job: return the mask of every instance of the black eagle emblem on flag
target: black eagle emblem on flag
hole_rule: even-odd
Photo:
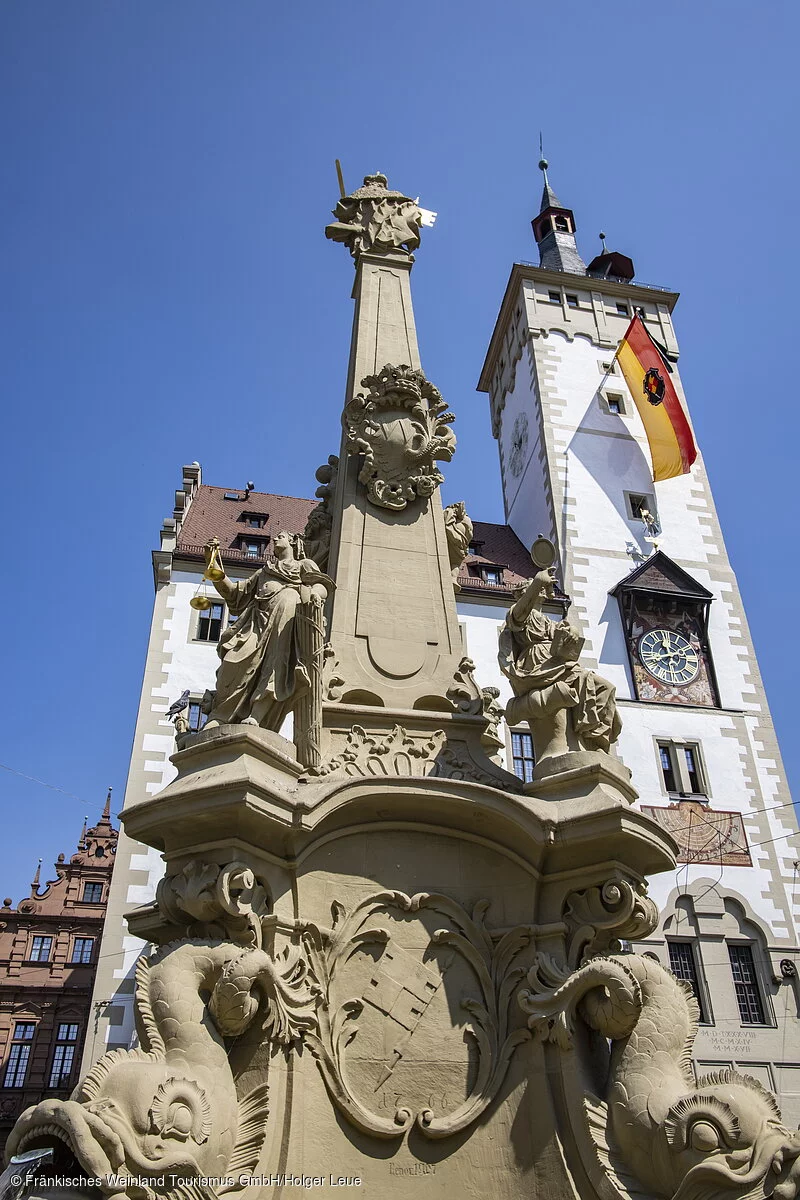
[[[654,368],[649,368],[646,373],[643,380],[643,392],[649,403],[654,406],[661,404],[664,398],[665,390],[665,382],[662,376],[658,370]]]

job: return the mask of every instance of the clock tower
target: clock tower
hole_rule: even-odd
[[[532,223],[540,264],[514,263],[478,384],[490,401],[492,431],[498,442],[506,520],[526,547],[542,534],[557,546],[560,582],[572,601],[571,617],[587,637],[582,661],[615,685],[624,727],[617,746],[639,793],[638,804],[672,833],[680,848],[678,871],[652,878],[651,891],[663,917],[647,948],[693,986],[704,1014],[695,1054],[708,1070],[738,1063],[783,1094],[784,1111],[800,1116],[800,1077],[798,1036],[796,978],[784,965],[797,957],[798,836],[796,820],[742,602],[700,453],[690,473],[655,484],[644,427],[614,356],[635,311],[664,355],[679,399],[691,421],[679,369],[679,348],[673,319],[679,297],[671,288],[638,281],[630,257],[606,248],[586,265],[578,250],[576,217],[555,197],[543,159],[544,189],[539,211]],[[778,1036],[790,1014],[792,1053]]]

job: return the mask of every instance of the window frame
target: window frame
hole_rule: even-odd
[[[667,955],[670,970],[675,977],[690,983],[700,1010],[699,1023],[705,1026],[711,1026],[715,1025],[710,998],[710,993],[706,983],[699,940],[695,938],[669,937],[666,939]],[[671,950],[673,946],[684,946],[688,948],[693,974],[693,978],[678,974],[674,968]]]
[[[95,943],[96,939],[92,936],[74,936],[72,944],[71,953],[68,965],[91,965],[94,958]],[[75,957],[78,950],[78,945],[89,942],[89,950],[88,957],[84,957],[85,950],[81,949],[81,957]]]
[[[521,782],[525,784],[533,781],[533,774],[536,765],[532,734],[529,729],[517,728],[508,728],[508,760],[511,765],[511,770]],[[516,737],[528,739],[530,743],[530,755],[525,754],[515,755],[514,738]],[[531,765],[530,774],[530,779],[526,778],[525,767],[529,760]],[[517,762],[518,758],[523,768],[522,775],[517,769]]]
[[[227,615],[227,605],[221,600],[212,600],[210,609],[198,612],[192,640],[208,645],[217,645],[227,625],[226,619]],[[216,638],[200,636],[201,625],[202,621],[209,621],[209,631],[212,622],[218,619],[208,615],[217,607],[221,609],[219,633]]]
[[[8,1054],[3,1065],[3,1089],[24,1088],[30,1062],[32,1049],[36,1036],[37,1022],[27,1020],[19,1021],[15,1020],[9,1045]],[[29,1036],[19,1036],[18,1029],[28,1027],[32,1030]],[[24,1053],[24,1059],[21,1065],[22,1076],[18,1078],[20,1070],[20,1060]],[[13,1082],[9,1081],[9,1075],[13,1070]]]
[[[93,880],[84,880],[81,899],[81,903],[94,904],[102,904],[103,900],[104,885],[101,881]],[[99,897],[97,899],[88,897],[86,892],[90,889],[100,888]]]
[[[671,798],[690,799],[708,803],[711,798],[708,773],[700,740],[682,740],[657,736],[654,739],[662,794]],[[702,791],[693,791],[690,787],[691,780],[683,752],[688,749],[693,753],[695,762],[695,771]],[[661,761],[661,750],[665,751],[669,756],[676,785],[675,789],[668,789],[665,777],[665,771]]]
[[[27,961],[33,963],[47,963],[51,962],[51,958],[54,940],[53,935],[34,934],[31,938]],[[36,946],[36,942],[47,942],[47,948],[46,955],[42,958],[41,951],[41,946]]]
[[[480,568],[480,576],[483,581],[496,586],[504,586],[503,572],[503,568],[494,566],[490,564],[482,564]],[[489,575],[496,576],[496,578],[488,578]]]
[[[78,1022],[59,1022],[48,1074],[49,1088],[54,1089],[61,1089],[69,1086],[71,1076],[74,1068],[80,1033],[80,1026]],[[64,1029],[68,1031],[75,1030],[74,1034],[61,1035]],[[65,1071],[64,1066],[64,1059],[69,1059]]]
[[[658,521],[658,514],[655,495],[651,493],[629,491],[625,490],[623,493],[625,500],[625,504],[627,519],[640,525],[642,524],[642,517],[634,511],[633,498],[640,499],[644,502],[641,507],[646,508],[651,515]]]
[[[768,1002],[768,994],[764,984],[761,967],[755,952],[756,943],[750,940],[740,939],[726,939],[731,971],[731,980],[739,1014],[741,1026],[749,1028],[775,1028],[775,1022],[771,1006]],[[748,1021],[744,1019],[737,983],[743,987],[752,986],[760,1009],[761,1021]],[[735,979],[733,950],[746,950],[749,954],[753,978],[751,986]]]
[[[186,711],[186,718],[189,725],[188,732],[197,733],[201,731],[208,719],[208,713],[202,712],[202,697],[190,695]],[[196,724],[192,724],[192,710],[197,709],[198,719]]]
[[[614,390],[610,391],[599,391],[600,408],[607,414],[615,416],[625,416],[629,415],[625,398],[622,392]],[[619,411],[614,410],[609,406],[612,399],[619,404]]]

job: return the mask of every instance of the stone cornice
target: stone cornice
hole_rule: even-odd
[[[679,293],[634,282],[627,283],[614,280],[550,270],[524,263],[514,263],[511,271],[476,389],[480,392],[489,392],[497,358],[501,354],[507,325],[515,307],[520,287],[524,281],[534,281],[560,288],[568,286],[590,291],[600,291],[608,295],[630,300],[666,305],[671,314],[679,298]],[[553,327],[561,328],[561,322],[555,322]]]

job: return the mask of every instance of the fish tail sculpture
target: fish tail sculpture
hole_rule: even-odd
[[[688,984],[679,981],[652,957],[629,955],[592,959],[568,977],[550,958],[541,954],[527,979],[531,987],[519,993],[520,1003],[536,1036],[570,1050],[578,1019],[612,1042],[607,1092],[609,1141],[629,1169],[653,1194],[676,1200],[754,1200],[769,1196],[777,1200],[795,1200],[800,1182],[800,1133],[785,1128],[775,1098],[754,1079],[726,1068],[695,1081],[690,1060],[700,1012]]]
[[[262,1011],[265,1029],[271,1040],[284,1045],[301,1035],[314,1019],[315,997],[306,980],[304,963],[295,950],[276,960],[260,949],[245,949],[233,943],[194,940],[171,943],[138,964],[135,1012],[140,1048],[110,1051],[93,1066],[68,1100],[47,1099],[23,1113],[7,1141],[6,1157],[59,1140],[66,1144],[87,1173],[102,1180],[106,1193],[124,1192],[119,1175],[152,1179],[152,1190],[176,1191],[169,1178],[187,1181],[194,1196],[216,1194],[200,1181],[254,1170],[265,1138],[267,1113],[267,1087],[263,1084],[239,1101],[225,1037],[239,1037]]]

